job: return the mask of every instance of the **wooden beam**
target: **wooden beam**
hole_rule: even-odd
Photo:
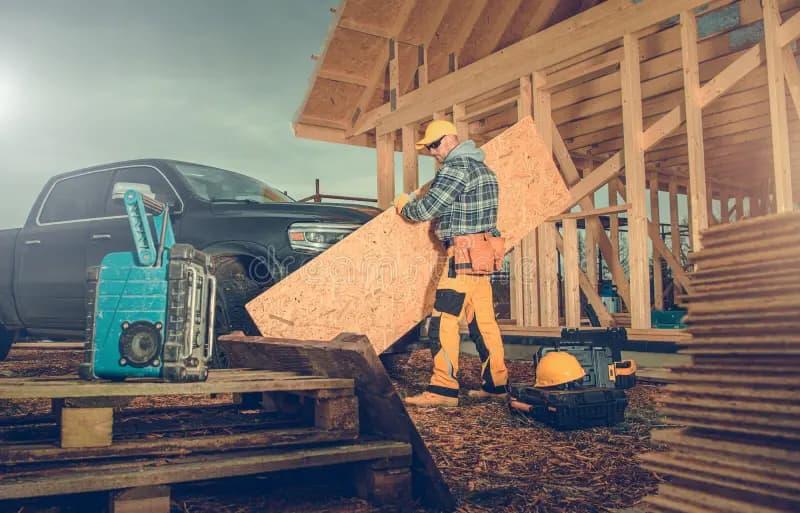
[[[577,221],[573,218],[567,218],[563,220],[563,234],[564,246],[563,250],[564,266],[564,292],[565,320],[567,328],[580,328],[580,313],[579,274],[580,270],[579,266]]]
[[[317,77],[329,80],[354,84],[366,87],[368,84],[368,78],[346,71],[327,68],[326,69],[322,69],[317,73]]]
[[[720,190],[721,214],[721,223],[730,223],[730,214],[729,201],[730,197],[727,190]]]
[[[395,133],[388,133],[378,137],[376,149],[377,157],[377,175],[378,207],[382,209],[388,208],[391,204],[395,195],[395,163],[394,159],[395,145]]]
[[[453,105],[453,121],[456,127],[458,137],[460,141],[465,141],[469,139],[469,123],[465,121],[466,113],[466,109],[465,104],[461,103]]]
[[[540,306],[538,256],[538,228],[523,238],[521,243],[514,252],[512,259],[513,268],[518,272],[519,278],[513,280],[514,285],[512,289],[515,294],[514,298],[518,304],[512,303],[516,308],[518,324],[540,326],[540,317],[539,312]],[[517,118],[522,119],[533,114],[533,84],[531,75],[526,75],[520,78],[518,87]]]
[[[474,30],[483,12],[489,4],[488,0],[474,0],[465,19],[448,52],[454,55],[455,61],[454,71],[459,69],[463,66],[460,62],[460,55]]]
[[[574,16],[568,23],[554,25],[474,64],[448,75],[404,96],[396,112],[380,111],[376,119],[379,133],[401,128],[405,124],[424,119],[431,112],[477,96],[485,91],[512,81],[525,74],[541,69],[615,40],[621,32],[636,32],[659,22],[682,11],[704,4],[707,0],[677,0],[666,2],[655,0],[644,0],[635,4],[627,0],[609,0],[594,8]],[[362,133],[377,126],[359,123],[354,133]]]
[[[542,326],[559,326],[559,287],[557,271],[558,267],[558,254],[556,248],[556,238],[557,232],[553,223],[544,223],[538,229],[538,238],[539,252],[538,257],[539,281],[540,320]],[[551,94],[544,89],[546,78],[542,73],[534,73],[532,78],[533,84],[533,105],[536,127],[551,155],[553,146],[553,124],[551,114]]]
[[[546,221],[555,221],[567,219],[581,219],[625,212],[630,208],[630,204],[626,203],[621,205],[616,205],[608,207],[592,209],[590,210],[564,214],[549,217]]]
[[[417,136],[417,126],[412,124],[403,127],[402,132],[403,170],[403,192],[412,192],[419,188],[419,160],[415,144]]]
[[[366,114],[376,90],[383,83],[385,71],[389,60],[391,56],[390,49],[390,41],[387,39],[387,43],[378,58],[373,64],[368,74],[368,79],[367,84],[356,104],[353,115],[351,118],[351,124],[357,123]],[[415,5],[418,0],[409,0],[402,3],[394,18],[394,23],[389,33],[396,38],[407,22]],[[349,137],[350,136],[359,134],[348,133]],[[395,128],[401,129],[402,125]],[[418,120],[411,120],[412,123]]]
[[[785,47],[782,51],[784,62],[784,67],[786,83],[790,92],[790,96],[792,100],[797,116],[800,117],[800,71],[794,54],[790,47]]]
[[[706,184],[702,113],[704,94],[699,81],[699,65],[697,55],[697,23],[694,13],[688,10],[681,13],[681,29],[686,121],[689,157],[690,199],[692,216],[692,249],[696,252],[702,248],[700,233],[708,227],[708,218],[706,206]],[[712,90],[718,91],[719,87]]]
[[[632,327],[636,329],[647,329],[651,327],[650,308],[650,286],[647,247],[648,228],[646,211],[644,149],[642,144],[643,132],[641,85],[639,69],[640,63],[639,39],[633,34],[627,32],[623,37],[624,57],[621,64],[622,98],[625,142],[625,163],[627,198],[631,205],[628,214],[628,242],[631,303],[630,307]]]
[[[775,196],[777,213],[789,212],[793,210],[791,165],[788,123],[784,82],[785,72],[783,51],[778,39],[778,30],[781,24],[781,17],[777,0],[762,0],[764,15],[765,48],[766,54],[770,103],[770,112],[772,124],[773,167],[775,186]]]
[[[609,227],[610,239],[614,254],[619,259],[619,217],[613,214],[609,216]],[[608,182],[607,188],[608,198],[608,203],[611,208],[615,207],[618,202],[617,196],[616,181]]]
[[[800,36],[800,12],[797,12],[777,29],[777,43],[781,48],[785,47],[795,40]]]
[[[400,57],[399,44],[396,39],[389,39],[389,61],[388,65],[389,77],[389,99],[390,107],[392,111],[396,110],[397,101],[401,93],[400,86],[400,72],[399,65]]]
[[[664,310],[664,288],[662,270],[662,261],[657,252],[653,250],[653,288],[654,308],[660,310]],[[649,178],[650,203],[651,207],[651,221],[657,229],[657,235],[660,240],[660,218],[659,197],[658,193],[659,189],[657,172],[652,172]]]

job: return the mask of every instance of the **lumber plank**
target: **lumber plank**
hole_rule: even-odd
[[[389,209],[249,303],[247,309],[262,334],[290,339],[313,339],[329,340],[343,332],[364,333],[381,353],[431,313],[437,279],[445,260],[440,245],[430,237],[430,223],[409,223]],[[564,210],[573,203],[551,156],[538,136],[532,118],[528,117],[482,148],[487,154],[487,162],[497,175],[500,186],[500,202],[498,227],[506,239],[506,245],[509,250],[548,217]]]

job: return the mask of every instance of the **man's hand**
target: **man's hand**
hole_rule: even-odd
[[[406,194],[408,193],[403,193],[394,199],[393,203],[398,214],[400,214],[403,208],[407,203],[413,199],[412,195]]]

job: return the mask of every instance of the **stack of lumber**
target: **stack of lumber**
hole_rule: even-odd
[[[692,366],[672,369],[662,411],[672,423],[688,427],[653,432],[653,438],[670,446],[670,452],[643,455],[645,467],[670,478],[659,486],[659,495],[646,498],[653,511],[754,512],[800,511],[800,213],[786,213],[714,227],[703,234],[703,250],[694,255],[693,291],[688,298],[688,328],[693,337],[684,352],[693,355]]]

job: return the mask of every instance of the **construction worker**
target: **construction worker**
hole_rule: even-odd
[[[482,389],[469,391],[469,396],[480,398],[505,398],[507,394],[508,374],[505,364],[501,334],[495,316],[489,272],[471,274],[473,262],[458,261],[457,255],[467,254],[456,250],[472,239],[502,241],[496,226],[498,206],[498,185],[496,176],[484,163],[484,154],[471,139],[460,143],[454,124],[443,120],[435,120],[427,126],[424,138],[416,143],[417,150],[425,148],[442,164],[428,192],[418,198],[411,194],[402,194],[393,201],[397,212],[409,221],[416,222],[434,220],[436,234],[447,250],[447,264],[438,283],[429,332],[433,357],[433,375],[425,392],[405,399],[406,405],[423,406],[457,406],[459,393],[458,371],[460,342],[459,319],[465,318],[481,359]],[[496,255],[502,261],[503,252],[501,248]]]

